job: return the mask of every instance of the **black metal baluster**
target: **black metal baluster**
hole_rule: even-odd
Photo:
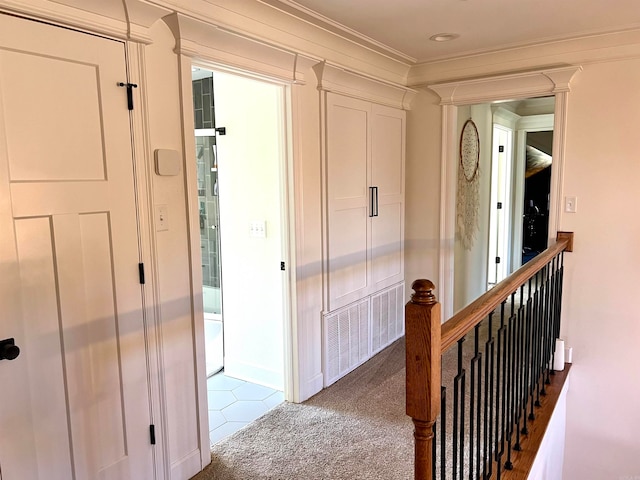
[[[436,480],[437,476],[436,477],[437,469],[437,446],[438,438],[437,431],[438,421],[436,421],[433,426],[432,452],[432,480]]]
[[[507,414],[506,418],[507,426],[507,458],[504,466],[506,470],[514,469],[511,460],[513,433],[515,421],[515,405],[514,401],[516,392],[515,377],[515,350],[516,330],[515,299],[516,291],[511,294],[511,304],[508,328],[508,332],[507,355],[508,359],[507,366]]]
[[[526,426],[526,418],[523,414],[524,394],[524,324],[525,312],[524,293],[525,283],[520,288],[519,303],[517,319],[516,344],[516,384],[516,406],[517,414],[515,430],[516,436],[514,450],[521,451],[520,440],[521,431],[520,422],[523,418]]]
[[[525,319],[526,332],[525,349],[525,383],[526,397],[524,402],[525,414],[529,404],[529,397],[532,396],[532,392],[530,383],[532,360],[531,362],[533,346],[531,342],[532,336],[532,329],[533,317],[532,312],[533,302],[531,297],[532,285],[532,279],[530,278],[528,282],[528,295]],[[525,420],[522,432],[526,436],[528,433],[527,422]],[[533,401],[531,401],[531,414],[529,417],[533,416]]]
[[[441,419],[440,426],[441,431],[440,434],[440,468],[441,474],[440,479],[445,480],[446,478],[447,465],[446,460],[447,456],[446,447],[447,442],[446,441],[447,438],[446,433],[446,420],[447,416],[446,411],[447,411],[446,406],[447,401],[446,392],[446,387],[442,386],[441,389],[441,411],[440,415]]]
[[[453,478],[463,478],[464,470],[464,436],[465,417],[464,413],[465,395],[465,370],[463,367],[463,345],[465,336],[458,341],[457,375],[454,379],[454,397],[453,406],[454,410],[453,421]]]
[[[539,291],[539,271],[534,275],[535,281],[534,302],[533,306],[534,312],[534,318],[532,338],[531,339],[533,347],[532,366],[532,376],[531,380],[532,390],[532,401],[531,414],[534,415],[533,410],[533,406],[540,407],[539,396],[539,383],[538,385],[539,370],[540,343],[538,339],[540,338],[539,327],[540,329],[540,311],[539,304],[540,300]]]
[[[475,478],[479,478],[480,454],[480,420],[481,380],[481,354],[479,350],[479,323],[474,328],[474,355],[470,362],[470,393],[469,410],[470,414],[469,423],[470,427],[469,436],[469,479],[474,480],[474,465],[478,465],[477,474]],[[477,457],[474,457],[474,446],[477,452]]]
[[[504,450],[505,403],[506,385],[505,375],[506,359],[506,339],[505,310],[506,300],[501,302],[500,313],[500,327],[497,333],[498,340],[496,370],[496,411],[495,434],[495,445],[494,452],[497,465],[497,480],[501,479],[502,457]]]
[[[485,352],[486,356],[485,367],[485,407],[484,430],[484,452],[483,456],[484,470],[484,477],[489,478],[492,474],[492,461],[491,446],[493,442],[492,436],[493,414],[493,405],[494,399],[493,392],[494,370],[494,340],[492,331],[493,329],[493,312],[488,315],[488,321],[487,340],[485,344]]]
[[[541,394],[546,395],[546,390],[545,385],[550,385],[550,373],[552,365],[550,364],[555,341],[554,328],[554,321],[551,307],[552,303],[552,291],[551,287],[552,277],[552,266],[550,261],[546,266],[545,283],[545,315],[544,319],[545,327],[545,343],[546,347],[543,366],[545,378]]]

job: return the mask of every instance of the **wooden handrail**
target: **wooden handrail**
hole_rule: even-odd
[[[440,306],[433,292],[435,286],[430,280],[416,280],[412,286],[415,291],[405,308],[406,370],[406,412],[412,419],[414,424],[415,452],[414,480],[432,480],[434,426],[440,410],[441,392],[441,368],[442,354],[467,334],[512,294],[563,251],[573,251],[573,233],[558,232],[556,243],[530,261],[458,313],[445,323],[441,324]]]
[[[493,311],[517,289],[562,251],[572,251],[573,241],[573,232],[559,232],[555,243],[500,282],[490,290],[486,292],[461,310],[442,325],[441,338],[441,352],[444,353]]]

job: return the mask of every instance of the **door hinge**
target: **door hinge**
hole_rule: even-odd
[[[505,149],[506,148],[502,145],[500,145],[499,148],[499,153],[503,153]]]
[[[503,207],[503,206],[502,202],[497,202],[497,209],[502,209]]]
[[[140,284],[145,284],[145,276],[144,263],[140,263],[138,264],[139,272],[139,276]]]
[[[131,83],[127,83],[119,82],[117,85],[121,87],[126,87],[127,89],[127,98],[128,110],[132,110],[134,109],[133,98],[133,93],[132,89],[137,88],[137,84]]]
[[[283,261],[284,262],[280,262],[280,270],[285,271],[285,262]]]
[[[500,257],[496,257],[495,259],[495,263],[497,264],[501,263],[501,259]]]
[[[155,425],[151,424],[149,428],[150,437],[150,441],[151,445],[155,445],[156,444],[155,429]]]

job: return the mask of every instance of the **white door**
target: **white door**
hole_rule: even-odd
[[[124,43],[0,14],[0,312],[0,339],[14,338],[22,353],[14,360],[0,360],[0,468],[2,480],[61,479],[153,479],[149,426],[150,420],[141,290],[138,275],[139,258],[129,117],[126,105],[126,90],[116,85],[126,81]]]
[[[327,93],[327,182],[328,222],[327,230],[329,310],[334,310],[362,298],[370,293],[371,276],[370,267],[370,218],[376,214],[370,176],[370,137],[371,103],[348,97]]]
[[[371,259],[372,291],[378,291],[404,280],[404,190],[405,180],[404,176],[405,156],[405,111],[374,104],[372,108],[371,151],[371,184],[374,188],[374,197],[375,215],[371,219]]]

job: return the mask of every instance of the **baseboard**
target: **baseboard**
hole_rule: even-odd
[[[225,375],[242,380],[261,385],[277,390],[283,390],[284,382],[283,372],[273,371],[262,366],[245,362],[240,359],[235,359],[231,357],[225,357],[224,366]]]
[[[324,381],[322,371],[304,383],[304,387],[300,389],[299,396],[300,397],[296,402],[303,402],[310,398],[314,395],[318,393],[323,389],[323,385]]]
[[[171,479],[188,479],[192,477],[202,470],[204,467],[201,463],[201,454],[200,449],[196,449],[184,457],[171,464]]]

